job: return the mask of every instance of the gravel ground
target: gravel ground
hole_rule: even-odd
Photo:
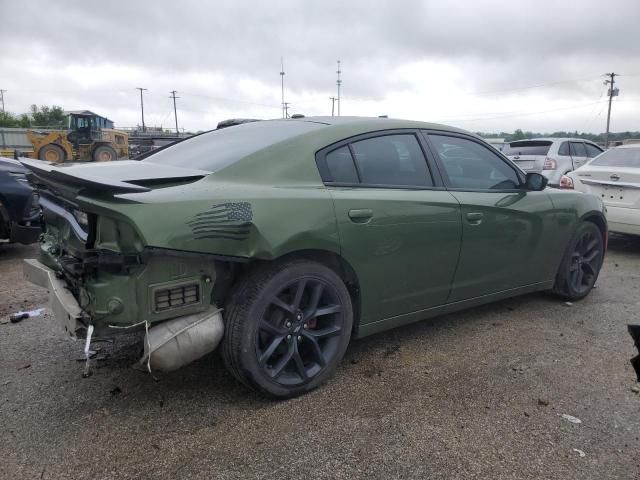
[[[155,379],[130,367],[137,353],[128,338],[102,345],[93,377],[82,379],[81,344],[65,339],[48,314],[16,324],[5,323],[10,312],[45,305],[47,292],[22,280],[21,258],[36,256],[34,247],[0,246],[0,478],[20,479],[49,478],[223,479],[240,478],[489,478],[640,479],[640,394],[633,393],[635,375],[628,361],[636,353],[625,324],[640,321],[640,242],[613,240],[596,289],[586,300],[570,305],[544,294],[533,294],[394,330],[353,343],[334,380],[303,398],[279,402],[266,400],[242,388],[226,372],[215,354],[178,371]],[[562,413],[581,419],[579,424],[564,419]]]

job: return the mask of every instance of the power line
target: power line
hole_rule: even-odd
[[[540,111],[519,113],[515,114],[500,115],[491,117],[480,117],[468,119],[445,119],[439,121],[454,122],[467,122],[483,120],[489,120],[496,119],[517,117],[550,113],[558,111],[568,110],[586,107],[588,106],[595,105],[603,101],[597,101],[578,105],[563,107],[555,109]]]
[[[557,81],[520,87],[477,92],[470,92],[471,95],[479,96],[495,94],[500,94],[505,92],[509,92],[525,90],[545,87],[549,86],[553,86],[562,84],[575,83],[588,80],[592,80],[601,77],[599,76],[591,76],[577,79],[569,80]]]

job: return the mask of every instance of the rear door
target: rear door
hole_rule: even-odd
[[[546,191],[528,191],[521,187],[523,176],[511,164],[483,142],[470,136],[429,132],[428,136],[431,147],[437,154],[439,167],[445,184],[461,205],[463,242],[459,262],[448,302],[460,301],[552,279],[558,265],[550,265],[547,260],[548,252],[557,250],[558,246],[554,245],[553,226],[553,206]]]
[[[544,162],[547,155],[553,142],[548,140],[523,140],[519,141],[510,142],[503,151],[504,154],[523,170],[529,172],[541,172],[543,168]]]
[[[394,130],[356,137],[321,150],[316,157],[323,181],[329,190],[334,202],[343,256],[358,273],[362,308],[361,323],[365,324],[443,304],[448,296],[460,250],[461,230],[460,207],[458,201],[445,189],[426,158],[424,140],[417,131],[410,130]]]
[[[583,142],[573,141],[569,141],[570,154],[572,159],[573,165],[573,169],[576,169],[580,167],[585,164],[588,159],[587,154],[586,148]]]

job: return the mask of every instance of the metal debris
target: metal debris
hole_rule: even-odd
[[[577,452],[579,456],[580,457],[582,458],[586,456],[586,453],[583,451],[579,449],[575,448],[573,448],[573,451]]]
[[[582,422],[579,418],[566,414],[562,414],[561,417],[570,422],[576,424],[581,424]]]

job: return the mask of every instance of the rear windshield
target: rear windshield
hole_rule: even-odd
[[[634,168],[640,168],[640,147],[636,148],[616,148],[608,150],[603,153],[590,162],[590,165],[597,166],[617,167]]]
[[[548,152],[553,142],[549,141],[530,140],[528,141],[519,141],[510,143],[503,149],[503,154],[508,155],[547,155]]]
[[[213,131],[199,135],[163,149],[142,160],[152,163],[197,169],[215,172],[229,165],[242,158],[276,143],[322,128],[326,124],[303,121],[279,120],[271,120],[248,123]]]

